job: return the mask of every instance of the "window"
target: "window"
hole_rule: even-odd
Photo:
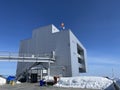
[[[81,47],[79,47],[81,46],[77,44],[77,53],[81,55],[83,54],[83,51]]]
[[[82,70],[82,68],[79,68],[79,72],[83,71]]]
[[[78,63],[82,63],[82,61],[79,57],[78,59]]]

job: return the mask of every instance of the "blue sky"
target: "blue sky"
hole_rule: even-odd
[[[65,24],[66,29],[71,29],[72,31],[77,37],[85,47],[87,51],[87,65],[88,69],[86,74],[82,74],[85,75],[91,75],[106,76],[110,76],[110,77],[114,74],[115,77],[120,77],[120,71],[119,73],[120,65],[119,61],[120,57],[120,25],[120,1],[118,0],[0,0],[0,51],[5,51],[18,52],[19,48],[20,40],[31,37],[33,29],[38,27],[43,26],[50,24],[54,24],[55,26],[59,28],[61,22],[64,22]],[[9,74],[15,74],[16,68],[16,63],[10,62],[0,62],[0,74],[8,75]]]

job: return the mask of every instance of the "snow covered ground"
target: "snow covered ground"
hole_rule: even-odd
[[[113,82],[113,81],[103,77],[88,76],[82,76],[78,77],[67,77],[69,78],[65,77],[61,77],[56,85],[53,86],[60,87],[66,87],[79,88],[94,89],[101,89],[101,90],[105,89],[114,83]]]
[[[0,85],[2,85],[6,84],[6,79],[2,77],[0,77]]]

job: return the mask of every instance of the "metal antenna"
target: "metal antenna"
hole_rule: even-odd
[[[114,69],[112,67],[112,79],[114,76]]]

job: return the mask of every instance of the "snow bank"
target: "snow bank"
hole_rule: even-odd
[[[21,82],[20,81],[16,81],[16,84],[21,84]]]
[[[2,85],[6,84],[6,79],[2,77],[0,77],[0,85]]]
[[[46,81],[54,81],[54,80],[53,76],[45,76],[42,78]]]
[[[80,88],[95,89],[105,89],[114,83],[113,82],[113,81],[103,77],[99,77],[87,76],[82,76],[78,77],[68,77],[70,78],[65,77],[61,77],[57,84],[53,86],[60,87],[65,87]]]

